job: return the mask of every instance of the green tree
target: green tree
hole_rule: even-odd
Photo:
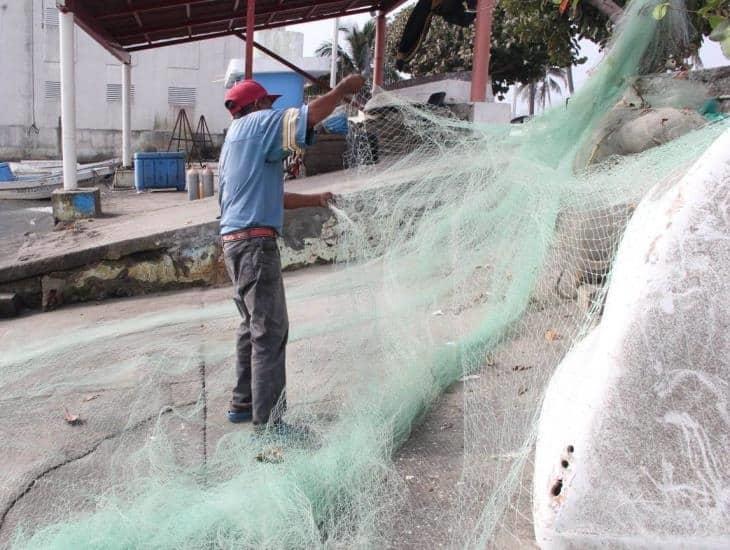
[[[570,67],[585,62],[585,58],[580,56],[579,41],[586,38],[604,48],[612,34],[615,23],[623,13],[627,0],[500,0],[494,11],[490,68],[494,94],[503,95],[511,84],[539,82],[549,67]],[[472,70],[474,28],[462,28],[447,24],[440,17],[433,17],[430,29],[413,58],[406,65],[406,71],[417,77],[463,70]],[[730,12],[730,0],[686,0],[686,8],[691,23],[688,41],[666,40],[657,44],[658,53],[642,69],[645,73],[664,69],[664,64],[669,57],[684,58],[695,56],[705,35],[730,47],[730,26],[726,23]],[[397,14],[389,24],[387,51],[393,57],[411,9],[406,8]]]
[[[375,25],[373,20],[369,20],[360,29],[356,23],[349,27],[341,27],[340,32],[344,33],[346,47],[342,46],[341,41],[338,47],[338,72],[342,77],[355,72],[366,74],[371,71],[372,59],[372,51],[374,47],[375,35]],[[323,41],[315,53],[322,57],[330,57],[332,53],[332,41]]]
[[[519,98],[527,99],[529,115],[534,115],[536,105],[540,105],[543,111],[546,109],[547,105],[552,105],[552,93],[562,93],[563,89],[568,83],[566,70],[556,67],[548,67],[540,78],[519,86],[516,91],[516,96]]]
[[[365,22],[361,29],[354,23],[350,28],[343,27],[339,30],[344,33],[345,48],[340,42],[338,46],[338,76],[342,77],[356,72],[368,77],[372,74],[373,67],[376,29],[375,19]],[[315,52],[319,57],[330,57],[332,52],[332,41],[323,41]],[[385,81],[391,81],[400,79],[392,61],[385,63]]]
[[[712,39],[721,42],[726,56],[730,57],[730,0],[686,0],[683,10],[689,16],[690,24],[688,41],[670,44],[674,48],[666,51],[664,55],[678,58],[688,58],[696,55],[704,37],[708,36]],[[582,37],[587,38],[604,47],[613,31],[613,26],[623,13],[628,0],[552,0],[553,4],[576,24]],[[660,2],[652,10],[654,16],[659,19],[664,17],[675,9],[670,2]],[[661,68],[659,67],[645,67],[646,71]]]
[[[568,18],[562,16],[552,3],[544,10],[545,0],[500,0],[495,9],[491,41],[490,73],[494,94],[500,96],[505,93],[513,83],[539,81],[545,73],[547,67],[562,66],[581,63],[586,60],[579,55],[575,24]],[[472,69],[474,32],[473,27],[464,28],[448,24],[439,17],[433,17],[428,34],[424,38],[417,52],[406,66],[406,71],[415,76],[424,76]],[[387,51],[393,58],[411,9],[407,8],[397,14],[389,24]]]

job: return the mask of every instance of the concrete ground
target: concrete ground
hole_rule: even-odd
[[[190,290],[76,306],[0,322],[0,346],[5,351],[0,359],[0,418],[0,436],[4,457],[0,483],[0,545],[6,545],[16,529],[43,526],[47,514],[72,515],[90,509],[96,494],[129,473],[131,455],[160,436],[180,463],[192,465],[204,463],[224,434],[251,428],[227,423],[224,415],[233,378],[232,343],[237,317],[227,288]],[[531,369],[547,368],[554,353],[567,343],[515,337],[478,374],[449,388],[395,456],[396,471],[408,489],[403,508],[392,520],[391,548],[429,548],[455,545],[463,538],[458,525],[471,522],[483,508],[489,487],[464,486],[463,472],[476,459],[479,468],[492,472],[491,459],[481,459],[474,444],[480,437],[463,423],[478,402],[516,391],[527,400],[538,396],[523,388]],[[337,268],[319,267],[286,274],[292,335],[288,351],[288,388],[290,407],[308,407],[320,412],[331,411],[346,393],[352,374],[341,370],[347,355],[338,356],[339,328],[322,329],[343,307],[355,315],[368,312],[367,299],[361,303],[331,284]],[[498,548],[532,547],[529,495],[523,491],[498,535]],[[541,311],[526,320],[539,330],[555,312]],[[75,426],[64,420],[65,411],[83,421]],[[368,339],[367,320],[357,330]],[[443,317],[444,327],[455,320]]]

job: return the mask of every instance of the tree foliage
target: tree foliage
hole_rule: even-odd
[[[679,44],[679,49],[669,54],[679,58],[691,57],[697,53],[704,37],[712,35],[714,30],[730,19],[730,0],[685,0],[685,6],[682,10],[688,15],[690,24],[688,40],[685,44]],[[601,3],[594,0],[552,0],[553,4],[563,8],[567,16],[577,23],[581,36],[587,38],[604,47],[610,37],[613,26],[606,13],[597,6]],[[669,14],[673,8],[670,2],[661,2],[652,8],[652,15],[659,20]],[[616,5],[623,9],[629,1],[625,0],[612,0],[611,3]]]
[[[597,7],[605,3],[598,0],[500,0],[495,7],[491,43],[490,73],[495,95],[503,94],[514,83],[539,82],[551,68],[582,64],[586,59],[579,52],[579,41],[586,38],[604,48],[608,42],[614,27],[608,12]],[[406,71],[416,77],[472,69],[474,29],[449,25],[440,18],[433,16],[429,31],[413,58],[406,65]],[[696,55],[703,38],[712,32],[710,13],[715,16],[715,25],[721,20],[716,17],[730,4],[730,0],[687,0],[686,5],[691,25],[688,42],[672,44],[672,48],[656,58],[663,61],[642,68],[647,72],[662,70],[667,57],[683,58]],[[390,57],[394,56],[406,22],[411,10],[406,7],[389,22],[387,50]],[[628,0],[612,0],[611,4],[623,10]],[[568,9],[560,11],[560,4],[568,5]]]
[[[704,25],[700,32],[707,33],[707,27],[710,29],[709,36],[710,40],[719,42],[722,50],[726,57],[730,58],[730,0],[706,0],[708,1],[696,3],[701,5],[693,6],[686,6],[690,13],[695,16],[695,23],[699,25]],[[670,2],[663,2],[655,6],[653,11],[653,15],[656,19],[661,20],[667,16],[672,7]],[[690,9],[695,6],[694,10]]]
[[[367,77],[372,74],[374,58],[375,38],[376,31],[375,20],[371,18],[360,27],[355,23],[350,27],[340,27],[340,32],[344,33],[344,48],[341,41],[338,47],[338,76],[343,77],[353,73],[359,73]],[[387,60],[384,69],[386,82],[400,79],[395,69],[393,60]],[[332,52],[332,41],[323,41],[314,53],[321,57],[330,57]]]
[[[338,30],[345,35],[345,47],[340,43],[338,47],[338,72],[343,76],[354,72],[365,73],[369,72],[371,68],[372,57],[375,35],[375,26],[373,20],[368,20],[361,29],[356,23],[348,28],[342,27]],[[321,57],[330,57],[332,52],[332,41],[323,41],[314,53]]]
[[[492,29],[490,71],[494,94],[504,94],[513,83],[536,81],[545,75],[546,68],[582,63],[586,60],[579,53],[575,25],[569,18],[562,17],[556,9],[544,10],[544,0],[500,0],[495,9]],[[464,28],[448,24],[440,18],[433,17],[430,29],[413,58],[406,65],[406,71],[415,76],[420,76],[472,69],[474,32],[474,27]],[[411,10],[407,8],[397,14],[389,24],[387,39],[387,50],[390,56],[394,56],[406,22]]]

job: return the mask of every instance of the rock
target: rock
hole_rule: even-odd
[[[21,301],[19,296],[15,293],[0,293],[0,318],[8,318],[17,316],[21,308]]]
[[[600,297],[602,286],[589,284],[583,284],[577,290],[577,295],[576,302],[579,309],[586,314],[590,312],[596,301]]]
[[[63,279],[57,278],[50,276],[45,276],[41,278],[42,298],[42,309],[45,311],[49,311],[55,309],[64,303],[64,293],[66,285],[66,281]]]
[[[627,203],[583,212],[566,211],[561,213],[558,222],[558,237],[562,269],[554,285],[556,294],[563,298],[576,299],[578,289],[582,286],[601,286],[611,269],[614,255],[629,220],[635,208],[634,204]]]
[[[694,111],[669,108],[661,108],[644,113],[634,120],[625,123],[617,132],[617,143],[619,147],[617,154],[625,155],[638,153],[673,140],[691,131],[703,127],[706,123],[703,117]]]
[[[667,107],[653,109],[646,109],[618,106],[608,113],[601,122],[592,139],[583,147],[576,157],[575,167],[580,170],[608,159],[613,156],[623,156],[638,153],[670,141],[707,124],[706,120],[697,111]]]
[[[547,389],[539,423],[535,460],[533,506],[535,534],[541,548],[721,548],[730,540],[730,351],[730,215],[730,131],[726,131],[678,183],[661,183],[648,193],[637,209],[621,242],[601,323],[569,353],[557,369]]]

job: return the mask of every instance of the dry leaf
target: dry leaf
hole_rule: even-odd
[[[83,422],[78,415],[71,414],[65,406],[64,408],[64,419],[68,424],[73,425],[79,425],[83,423]]]
[[[275,464],[283,462],[284,458],[282,449],[278,447],[272,447],[262,451],[256,455],[256,460],[260,462],[270,463]]]
[[[562,337],[561,336],[558,332],[552,329],[549,329],[545,334],[545,340],[548,341],[553,341],[558,340]]]
[[[511,369],[516,372],[520,372],[528,370],[532,368],[532,366],[518,365],[515,366]]]

